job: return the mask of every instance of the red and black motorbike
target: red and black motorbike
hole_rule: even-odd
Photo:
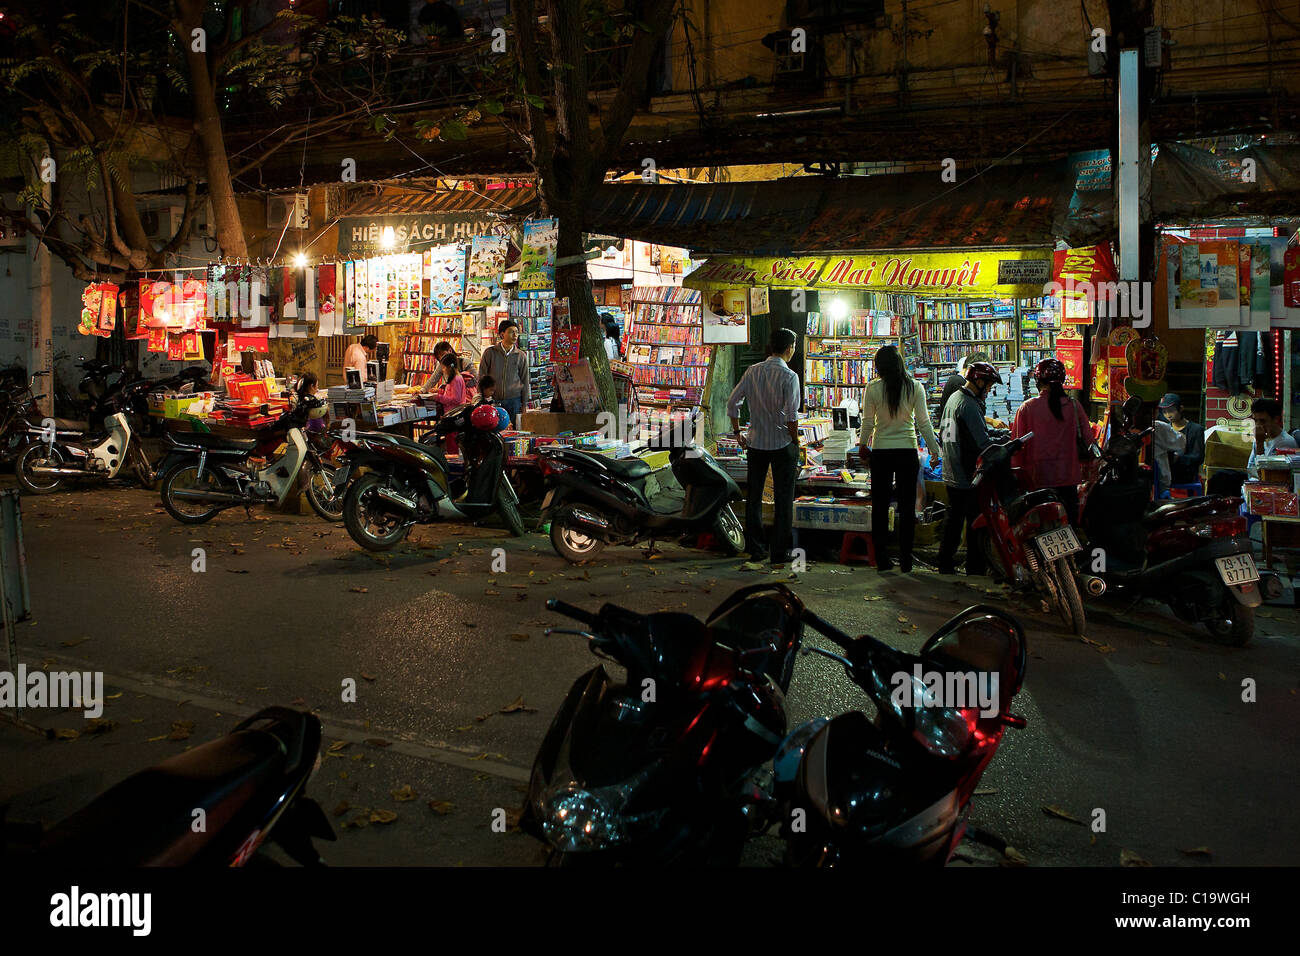
[[[1030,432],[1018,438],[989,446],[979,457],[973,482],[981,513],[972,526],[986,533],[982,536],[988,560],[1014,586],[1031,586],[1048,598],[1075,635],[1084,635],[1086,623],[1084,608],[1069,556],[1082,549],[1079,540],[1070,526],[1065,507],[1051,489],[1022,490],[1011,466],[1012,458],[1034,435]]]
[[[577,679],[552,722],[535,760],[520,827],[549,846],[552,865],[735,865],[750,833],[769,827],[775,807],[769,763],[786,733],[785,695],[802,636],[803,603],[784,586],[760,584],[736,591],[705,621],[684,613],[641,614],[607,603],[595,614],[552,599],[547,607],[582,622],[584,630],[551,630],[586,637],[592,652],[624,667],[627,678],[616,681],[601,664]]]
[[[1152,467],[1139,462],[1143,445],[1154,429],[1139,430],[1132,425],[1141,402],[1132,398],[1122,408],[1094,477],[1080,485],[1081,524],[1090,551],[1091,569],[1109,588],[1129,592],[1136,600],[1149,596],[1164,601],[1181,620],[1204,624],[1211,635],[1234,646],[1244,646],[1253,638],[1256,608],[1283,590],[1275,573],[1257,569],[1240,497],[1206,496],[1153,503]]]
[[[1024,728],[1026,721],[1010,712],[1011,701],[1023,685],[1028,647],[1020,624],[1002,609],[975,605],[954,616],[928,639],[918,656],[905,653],[867,635],[854,639],[805,609],[804,622],[839,646],[845,656],[809,645],[803,649],[843,663],[850,680],[868,695],[874,706],[874,719],[859,711],[806,722],[790,734],[774,759],[775,790],[780,804],[787,866],[944,865],[966,833],[972,795],[997,751],[1006,727]]]

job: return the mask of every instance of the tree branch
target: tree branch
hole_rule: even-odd
[[[677,0],[646,0],[646,8],[641,18],[649,30],[640,30],[634,35],[621,82],[607,113],[601,119],[601,134],[594,148],[597,166],[603,171],[611,162],[646,92],[650,62],[661,39],[670,24]]]

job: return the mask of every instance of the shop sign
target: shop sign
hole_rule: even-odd
[[[478,212],[376,217],[342,217],[338,224],[338,252],[344,256],[356,257],[374,253],[401,253],[423,250],[431,246],[455,242],[467,242],[476,236],[508,234],[508,227],[497,217]],[[387,228],[393,229],[393,241],[390,247],[384,247],[384,235]]]
[[[1051,275],[1052,255],[1051,250],[998,250],[985,252],[943,252],[907,254],[841,255],[824,258],[790,258],[751,260],[713,259],[686,278],[684,285],[691,288],[710,289],[748,285],[819,290],[858,290],[943,295],[1039,296]]]

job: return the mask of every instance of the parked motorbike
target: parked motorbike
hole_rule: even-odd
[[[781,805],[787,864],[797,866],[942,865],[949,860],[966,830],[972,795],[998,749],[1005,727],[1024,728],[1026,721],[1010,712],[1011,701],[1022,685],[1026,667],[1026,641],[1018,621],[1000,609],[979,604],[956,614],[929,638],[918,655],[906,654],[867,635],[854,639],[805,608],[802,620],[842,649],[844,656],[808,644],[803,650],[841,662],[851,680],[868,695],[877,713],[874,720],[859,711],[808,721],[788,735],[774,761],[775,790]],[[984,680],[985,701],[972,692]]]
[[[34,373],[29,380],[24,373],[22,379],[14,380],[6,371],[5,377],[0,382],[0,463],[7,464],[14,463],[24,447],[32,440],[33,429],[40,426],[42,419],[37,402],[44,394],[34,394],[36,379],[45,375],[43,371]]]
[[[1081,484],[1081,524],[1094,558],[1093,569],[1102,586],[1095,593],[1118,588],[1136,598],[1151,597],[1164,601],[1181,620],[1203,624],[1213,637],[1235,646],[1245,646],[1254,635],[1256,608],[1283,590],[1275,573],[1257,569],[1239,497],[1209,496],[1173,500],[1156,505],[1152,500],[1152,469],[1139,461],[1143,443],[1154,429],[1136,430],[1132,424],[1141,403],[1132,400],[1123,407],[1108,441],[1095,477]]]
[[[104,430],[92,432],[60,427],[61,420],[57,420],[54,428],[47,430],[43,424],[29,424],[28,431],[31,441],[20,453],[15,464],[15,474],[22,488],[30,494],[48,494],[58,491],[71,479],[92,478],[111,481],[129,468],[136,480],[146,487],[153,483],[154,470],[137,434],[116,400],[109,401]]]
[[[546,606],[584,624],[583,630],[549,629],[586,638],[593,653],[623,666],[626,680],[616,682],[601,664],[576,679],[536,755],[520,827],[549,846],[553,865],[737,863],[747,836],[770,825],[773,804],[767,766],[786,731],[785,695],[802,637],[803,605],[786,586],[761,584],[739,589],[703,622],[689,614],[666,612],[644,615],[607,603],[595,614],[553,599]]]
[[[272,706],[239,723],[229,735],[188,750],[130,777],[43,834],[26,835],[16,823],[5,827],[7,853],[17,856],[31,854],[42,864],[65,866],[244,866],[262,847],[274,843],[303,866],[324,865],[312,839],[337,839],[321,807],[306,794],[306,785],[320,764],[321,723],[314,715]],[[204,811],[205,827],[195,828],[195,810]]]
[[[556,552],[574,564],[592,558],[607,545],[633,545],[641,541],[670,538],[710,531],[730,556],[740,553],[745,547],[745,528],[731,506],[743,496],[735,482],[705,449],[692,444],[671,448],[669,458],[673,474],[686,493],[681,511],[657,511],[646,496],[645,485],[652,468],[642,460],[616,460],[570,448],[543,449],[538,461],[547,486],[542,511],[542,521],[550,520],[550,539]]]
[[[297,486],[299,474],[305,467],[312,470],[306,493],[313,510],[326,520],[339,521],[333,490],[333,465],[323,459],[318,448],[309,442],[304,432],[305,410],[291,407],[273,425],[260,430],[256,438],[241,439],[197,432],[168,432],[165,437],[166,454],[161,485],[162,505],[174,519],[186,524],[200,524],[231,507],[269,504],[280,508]]]
[[[1034,435],[1031,431],[1020,438],[988,446],[978,458],[973,484],[981,512],[972,527],[988,532],[983,536],[987,559],[1014,586],[1032,586],[1047,597],[1074,634],[1083,636],[1086,626],[1085,612],[1069,556],[1082,548],[1069,523],[1065,507],[1051,489],[1021,490],[1011,465],[1012,457]]]
[[[415,524],[479,519],[497,511],[514,537],[526,532],[518,508],[518,498],[503,468],[507,451],[498,433],[497,411],[493,406],[467,404],[449,411],[438,419],[429,437],[419,442],[383,432],[359,433],[340,464],[335,481],[336,488],[347,488],[342,517],[352,539],[365,548],[376,552],[391,549],[403,540]],[[462,475],[450,478],[446,456],[447,440],[455,435],[464,464]]]

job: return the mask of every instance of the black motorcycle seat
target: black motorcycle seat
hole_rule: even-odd
[[[193,861],[219,837],[231,845],[218,848],[218,854],[233,853],[248,834],[227,827],[252,798],[285,772],[285,756],[282,744],[274,735],[245,729],[179,754],[123,781],[47,832],[42,842],[42,857],[101,866],[181,865]],[[206,816],[204,832],[194,832],[195,809],[202,809]],[[213,859],[206,862],[222,865],[226,859]]]
[[[175,444],[182,447],[186,446],[208,450],[223,450],[243,452],[251,451],[259,442],[255,439],[235,439],[208,433],[191,432],[193,433],[172,433],[170,437]]]
[[[85,420],[76,420],[60,418],[54,418],[56,430],[63,431],[79,431],[84,432],[90,430],[89,422]]]
[[[1014,523],[1031,508],[1052,501],[1059,501],[1057,495],[1049,489],[1037,489],[1026,493],[1013,499],[1005,505],[1009,520]]]
[[[1162,504],[1150,510],[1144,515],[1142,520],[1144,525],[1151,526],[1158,524],[1164,521],[1180,512],[1203,505],[1211,500],[1213,496],[1201,496],[1174,500]]]
[[[640,459],[631,459],[625,460],[609,459],[605,464],[612,473],[625,480],[634,481],[644,477],[651,473],[652,469],[647,463]]]

